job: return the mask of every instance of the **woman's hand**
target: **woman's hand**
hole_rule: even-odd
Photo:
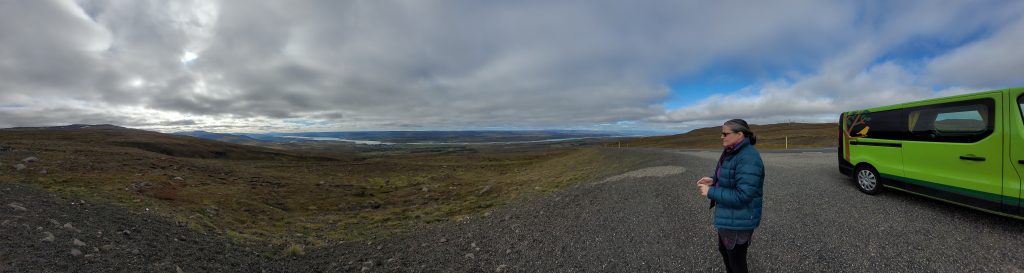
[[[700,179],[697,182],[698,185],[707,185],[709,186],[713,184],[713,179],[709,177],[704,177]]]
[[[699,185],[698,185],[700,189],[702,197],[703,196],[707,196],[710,186],[710,185],[705,184],[701,184]]]

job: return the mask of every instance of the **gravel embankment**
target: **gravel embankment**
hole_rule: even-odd
[[[115,206],[91,203],[77,199],[60,196],[26,185],[7,183],[0,183],[0,272],[175,272],[180,268],[189,272],[237,271],[242,268],[259,269],[262,261],[251,259],[255,252],[231,244],[224,238],[196,233],[181,225],[150,213],[133,213]]]
[[[183,272],[235,271],[242,272],[517,272],[724,272],[717,250],[707,200],[699,195],[694,181],[711,172],[719,153],[694,151],[683,152],[649,149],[620,149],[625,153],[652,157],[643,169],[579,185],[559,192],[516,202],[482,217],[444,224],[389,239],[332,245],[321,249],[307,249],[305,256],[267,258],[213,236],[202,235],[149,215],[128,213],[113,207],[92,204],[72,205],[73,201],[14,184],[0,184],[0,228],[0,272],[70,271],[79,272],[118,271],[175,272],[179,266]],[[862,272],[866,271],[907,272],[1022,272],[1024,262],[1015,251],[1024,243],[1024,221],[992,215],[892,190],[877,196],[862,195],[849,180],[837,172],[834,153],[766,153],[765,211],[761,228],[755,233],[749,257],[752,272]],[[84,255],[71,256],[75,237],[88,245],[78,248]],[[54,234],[54,242],[43,242],[45,231]],[[70,222],[78,230],[62,229],[62,224]],[[110,244],[110,250],[92,250]],[[7,205],[16,202],[24,211]],[[129,229],[129,236],[117,232]]]

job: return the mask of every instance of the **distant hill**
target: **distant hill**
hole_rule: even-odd
[[[837,147],[838,129],[838,123],[779,123],[781,124],[751,125],[751,129],[757,137],[758,141],[757,145],[759,149],[780,149],[786,147],[786,141],[788,137],[789,148],[804,148]],[[692,130],[686,133],[676,135],[636,138],[622,143],[631,147],[650,147],[696,149],[715,148],[721,148],[720,136],[721,130],[720,126]]]
[[[26,146],[42,146],[61,147],[68,149],[79,147],[91,150],[102,149],[107,147],[111,150],[122,148],[131,148],[175,157],[243,160],[334,160],[330,158],[295,154],[289,151],[284,151],[267,148],[221,142],[188,136],[162,133],[121,127],[107,124],[101,125],[77,125],[49,127],[25,127],[0,129],[0,143],[11,145],[20,143]]]
[[[242,135],[215,133],[203,131],[187,131],[183,132],[177,132],[172,134],[181,135],[194,137],[225,142],[240,144],[245,144],[250,145],[259,143],[265,141]]]
[[[641,134],[649,135],[653,132],[641,131],[618,132],[606,131],[566,130],[509,130],[503,131],[496,130],[492,131],[365,131],[331,132],[270,133],[260,134],[222,134],[200,131],[180,132],[176,134],[234,143],[265,146],[272,142],[300,142],[322,140],[335,140],[358,141],[395,144],[422,143],[450,144],[483,143],[523,142],[591,138],[618,137]]]

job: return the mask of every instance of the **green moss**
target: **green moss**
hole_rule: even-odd
[[[305,247],[301,244],[291,244],[282,251],[282,255],[287,257],[292,256],[301,256],[305,255]]]

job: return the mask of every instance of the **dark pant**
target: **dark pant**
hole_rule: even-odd
[[[728,273],[744,273],[748,272],[746,259],[747,249],[750,244],[750,240],[743,244],[736,244],[733,249],[730,250],[726,248],[721,237],[718,238],[719,251],[721,254]]]

